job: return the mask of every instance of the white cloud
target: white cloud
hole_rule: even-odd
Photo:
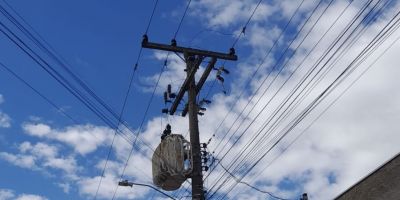
[[[400,139],[397,133],[399,129],[397,123],[400,119],[400,95],[397,91],[399,70],[395,64],[400,47],[398,44],[368,75],[364,76],[350,92],[346,95],[297,142],[287,152],[264,171],[262,171],[300,131],[304,129],[327,104],[323,104],[281,142],[244,180],[266,190],[287,198],[297,197],[303,192],[308,192],[313,199],[330,199],[348,187],[360,178],[400,150],[396,141]],[[254,111],[247,117],[240,117],[239,122],[243,120],[243,125],[232,124],[249,99],[247,95],[237,98],[239,84],[235,81],[232,85],[233,93],[227,96],[219,95],[212,97],[213,103],[207,108],[206,117],[199,117],[202,143],[207,141],[214,132],[232,103],[238,100],[238,104],[234,107],[233,112],[222,125],[209,147],[210,151],[217,147],[217,153],[226,151],[232,142],[226,139],[218,146],[219,141],[232,125],[231,133],[238,128],[234,138],[238,136],[274,94],[306,53],[310,50],[338,13],[345,6],[347,1],[337,1],[307,39],[298,54],[293,58],[288,67],[271,86],[266,96],[262,96],[262,91],[271,83],[270,78],[250,103],[250,107],[255,106]],[[65,143],[83,156],[105,145],[113,134],[112,130],[105,127],[90,125],[77,125],[58,129],[42,123],[25,123],[23,127],[27,134],[44,139]],[[282,20],[289,18],[298,4],[288,1],[273,1],[271,5],[263,4],[247,31],[245,44],[251,47],[251,59],[260,60],[264,50],[268,49],[281,30],[265,23],[273,16]],[[354,13],[360,8],[356,3],[342,19],[340,23],[315,51],[316,53],[306,60],[304,65],[292,78],[250,128],[240,141],[229,153],[222,163],[226,164],[235,160],[244,146],[268,117],[305,73]],[[205,13],[201,17],[207,19],[202,26],[215,25],[235,29],[241,25],[255,5],[256,1],[221,1],[216,3],[210,0],[196,1],[193,13]],[[72,157],[61,157],[58,152],[48,145],[33,145],[25,141],[19,147],[21,154],[13,155],[4,152],[0,153],[1,158],[23,165],[36,164],[44,167],[55,168],[65,171],[77,171],[76,162]],[[131,146],[118,136],[114,145],[115,155],[108,163],[98,197],[111,198]],[[138,140],[139,151],[135,148],[125,173],[127,179],[151,183],[150,158],[153,152]],[[326,77],[315,90],[320,91],[338,74],[379,28],[371,27],[367,34]],[[162,116],[155,116],[147,122],[139,136],[154,149],[160,141],[159,137],[164,127],[160,127],[160,120],[168,121]],[[168,69],[161,81],[158,93],[163,92],[167,84],[171,82],[168,77],[184,78],[184,63],[173,55]],[[82,176],[74,181],[81,195],[91,197],[95,194],[100,176]],[[246,186],[240,185],[228,196],[232,198],[237,194],[239,198],[263,199],[266,195],[255,192]],[[149,192],[148,188],[121,188],[117,195],[128,199],[143,198]],[[248,77],[258,64],[244,59],[238,62],[238,72],[243,80]],[[174,133],[187,134],[187,118],[169,117]],[[263,69],[253,80],[250,88],[246,88],[248,93],[252,93],[266,76],[268,71]],[[300,12],[307,12],[315,5],[315,1],[307,1]],[[207,180],[209,187],[217,178],[223,169],[217,168],[216,173]],[[270,135],[275,136],[294,116],[290,116]],[[265,65],[265,69],[272,67],[276,56],[274,51]],[[267,148],[257,148],[258,152],[253,158],[244,160],[246,164],[252,162]],[[93,167],[100,173],[106,160],[99,160]],[[289,191],[279,185],[286,181],[295,188]],[[303,108],[318,92],[314,92],[299,106]],[[153,84],[159,76],[155,75],[145,80]],[[22,162],[27,153],[31,156],[33,162]],[[67,193],[70,189],[69,184],[59,184]],[[165,54],[155,53],[156,58],[162,61]],[[272,141],[271,137],[259,146],[260,147]],[[298,17],[296,24],[301,24],[302,17]],[[232,180],[225,185],[234,184]],[[338,93],[333,93],[332,97],[336,97]],[[54,158],[49,161],[43,158]],[[260,97],[260,103],[255,105]],[[327,98],[328,103],[333,98]],[[222,188],[223,193],[228,188]],[[249,108],[243,113],[247,114]]]
[[[334,93],[312,113],[293,131],[254,169],[254,173],[250,173],[245,180],[255,183],[285,197],[296,198],[303,192],[308,192],[314,199],[331,199],[400,150],[396,142],[400,139],[397,133],[399,129],[397,123],[400,119],[399,110],[400,94],[393,91],[398,91],[399,79],[395,77],[400,71],[395,65],[400,46],[396,45],[388,54],[341,99],[337,105],[333,108],[308,131],[308,135],[303,136],[292,148],[260,175],[259,172],[303,129],[311,122],[334,97],[338,96],[338,92]],[[355,2],[310,57],[275,98],[238,144],[231,151],[225,159],[224,164],[236,159],[239,152],[246,143],[290,91],[344,26],[359,9],[360,5]],[[259,96],[261,100],[247,119],[238,118],[245,121],[237,133],[236,137],[242,132],[244,128],[275,92],[320,37],[349,1],[335,1],[326,15],[311,33],[298,53],[292,60],[289,65],[271,86],[266,96],[261,98],[261,92],[257,93],[250,106],[254,105]],[[214,131],[236,97],[238,91],[233,91],[231,96],[216,95],[213,99],[213,104],[207,108],[206,117],[200,117],[201,140],[205,142]],[[370,27],[367,32],[345,56],[318,86],[315,91],[322,91],[367,43],[387,20],[387,16]],[[259,20],[248,29],[247,35],[251,38],[247,41],[253,51],[252,55],[256,58],[261,56],[261,49],[267,50],[272,41],[276,38],[276,34],[266,34],[271,30]],[[207,19],[204,25],[216,24],[235,27],[235,23],[226,18],[227,14],[212,1],[197,1],[200,5],[199,10],[206,14],[200,15]],[[154,117],[147,125],[140,135],[154,147],[160,142],[154,139],[159,137],[160,133],[159,117]],[[241,98],[233,113],[224,124],[210,146],[212,150],[231,125],[235,117],[249,100],[247,96]],[[278,1],[272,6],[285,18],[289,18],[297,5],[291,1]],[[178,118],[170,119],[174,132],[185,134],[187,119]],[[266,77],[267,71],[262,71],[252,82],[251,93],[260,84],[260,80]],[[291,182],[295,188],[292,192],[272,186],[277,186],[285,180]],[[232,192],[232,197],[240,191],[245,199],[249,193],[255,193],[246,187],[238,186],[237,192]],[[306,1],[301,12],[306,13],[315,5],[316,1]],[[318,93],[313,91],[299,108],[304,108]],[[253,63],[245,65],[240,60],[238,64],[247,68],[242,71],[250,71],[255,69]],[[230,9],[232,18],[240,17],[238,9]],[[208,180],[211,184],[222,170],[218,169],[216,174]],[[276,131],[271,132],[273,137],[284,125],[279,125]],[[341,91],[351,82],[344,82],[343,86],[337,90]],[[281,123],[285,125],[292,119],[293,115]],[[275,56],[271,56],[269,66],[273,65]],[[349,80],[353,80],[361,71],[357,71]],[[240,7],[235,0],[231,7]],[[370,63],[375,56],[371,56],[365,63]],[[394,13],[389,11],[384,14],[388,16]],[[296,22],[299,25],[302,19],[298,18]],[[231,132],[239,125],[235,124]],[[254,161],[257,157],[245,161]],[[250,7],[253,2],[246,2]],[[250,73],[243,73],[247,78]],[[259,153],[266,149],[259,148]],[[366,65],[362,65],[361,69],[365,69]],[[260,91],[268,87],[264,85]],[[224,143],[217,148],[222,149]],[[269,78],[266,85],[271,83]]]
[[[15,196],[13,191],[8,189],[0,189],[0,200],[7,200],[13,198]],[[1,97],[0,99],[1,101]]]
[[[98,198],[104,199],[108,199],[112,198],[117,184],[119,180],[119,176],[111,175],[112,174],[107,174],[103,177],[101,186],[98,193]],[[122,199],[141,199],[146,195],[149,190],[150,189],[146,187],[139,186],[137,187],[118,187],[118,191],[116,195],[117,199],[121,198]],[[101,177],[97,176],[92,178],[84,178],[77,184],[80,189],[80,193],[86,196],[93,197],[96,193],[99,181]]]
[[[0,188],[0,200],[12,200],[10,199],[19,200],[48,200],[46,197],[38,195],[32,194],[21,194],[17,195],[16,196],[15,191],[8,189],[4,189]]]
[[[33,136],[42,137],[46,136],[46,135],[50,134],[51,130],[51,129],[48,125],[38,123],[40,124],[25,124],[23,125],[23,129],[29,134]]]
[[[34,169],[36,168],[35,162],[35,158],[34,156],[26,155],[16,155],[5,152],[0,152],[0,158],[9,162],[17,166],[25,168]]]
[[[259,1],[253,0],[251,1],[231,0],[215,1],[209,0],[200,0],[192,3],[191,10],[192,14],[205,20],[206,26],[217,26],[226,27],[239,24],[244,23],[253,11]],[[261,3],[254,16],[254,20],[266,19],[268,16],[272,15],[274,10],[276,8],[265,3]]]
[[[71,186],[69,183],[59,183],[56,185],[63,189],[63,192],[67,194],[70,192]]]
[[[19,195],[16,199],[17,200],[48,200],[47,198],[42,196],[29,194],[23,194]]]
[[[11,127],[11,118],[5,113],[0,110],[0,128],[7,128]],[[0,104],[4,103],[5,101],[5,100],[2,94],[0,94]]]
[[[70,156],[66,158],[58,155],[58,147],[39,142],[33,146],[30,142],[24,142],[19,145],[20,154],[14,154],[6,152],[0,152],[0,158],[4,159],[10,163],[20,167],[37,170],[47,168],[55,169],[65,171],[69,178],[74,179],[76,178],[75,175],[79,168],[76,161],[74,157]]]
[[[0,111],[0,127],[4,128],[8,128],[11,127],[11,118],[6,114]]]
[[[25,123],[22,127],[28,135],[36,136],[58,141],[66,144],[74,148],[74,150],[82,155],[95,151],[98,147],[106,144],[112,136],[114,134],[112,129],[106,127],[90,125],[76,125],[67,127],[61,130],[56,129],[52,129],[49,125],[41,123],[35,123],[37,124],[29,123]]]
[[[172,88],[172,92],[178,92],[181,84],[182,84],[186,77],[186,65],[181,58],[176,55],[171,53],[168,57],[167,65],[164,70],[161,77],[156,91],[157,94],[163,94],[167,89],[167,84],[171,84]],[[141,89],[146,92],[153,92],[155,84],[157,83],[160,73],[157,73],[151,76],[142,78],[141,81],[144,85]],[[162,52],[155,52],[153,57],[163,63],[167,57],[168,53]],[[204,66],[207,60],[203,60],[204,63],[201,64],[197,70],[196,76],[196,80],[199,80],[200,76],[204,73]],[[160,63],[160,67],[162,67],[162,63]]]

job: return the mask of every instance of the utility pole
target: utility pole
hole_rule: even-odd
[[[142,48],[147,48],[168,51],[176,53],[181,53],[184,55],[184,59],[186,63],[186,70],[187,76],[169,110],[168,111],[170,115],[174,115],[186,91],[188,92],[188,103],[183,110],[182,117],[189,113],[189,120],[190,140],[192,152],[192,172],[191,176],[192,182],[192,199],[201,200],[205,199],[203,184],[202,166],[200,141],[199,137],[198,114],[199,109],[196,101],[196,97],[200,91],[208,76],[216,63],[217,59],[230,60],[237,60],[237,56],[235,54],[235,50],[231,47],[229,54],[215,52],[177,46],[176,41],[172,39],[171,45],[162,44],[149,42],[147,35],[143,35]],[[202,76],[196,86],[195,75],[202,61],[205,57],[210,57],[211,59]]]

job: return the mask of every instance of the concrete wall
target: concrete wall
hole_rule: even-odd
[[[336,198],[338,200],[400,200],[400,154],[399,154],[369,175],[365,178],[351,187]]]

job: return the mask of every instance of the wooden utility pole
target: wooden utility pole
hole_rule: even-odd
[[[192,182],[192,199],[203,200],[205,199],[203,186],[202,163],[201,157],[198,121],[198,105],[196,101],[196,97],[200,91],[208,76],[216,63],[217,59],[232,60],[237,60],[234,49],[230,49],[230,53],[228,54],[221,53],[177,46],[175,41],[170,45],[154,43],[150,43],[146,35],[145,35],[142,42],[142,47],[145,48],[155,49],[179,53],[183,53],[186,64],[186,71],[187,75],[186,78],[169,110],[169,114],[173,115],[176,111],[186,91],[188,92],[188,103],[183,110],[182,117],[189,113],[189,120],[190,140],[192,152],[192,172],[191,176]],[[211,57],[210,61],[199,81],[196,86],[195,75],[201,63],[205,57]]]

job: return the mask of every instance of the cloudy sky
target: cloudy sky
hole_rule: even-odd
[[[400,152],[399,140],[400,98],[397,59],[400,50],[398,24],[400,5],[398,1],[358,0],[288,0],[262,1],[259,5],[259,0],[192,0],[179,29],[178,27],[189,1],[159,1],[149,27],[149,20],[155,1],[42,1],[1,0],[0,23],[0,200],[89,199],[133,199],[162,199],[167,198],[149,187],[116,187],[121,177],[139,183],[152,185],[151,158],[166,124],[171,124],[173,132],[188,137],[188,118],[161,114],[161,109],[170,106],[164,104],[162,95],[169,83],[176,92],[185,77],[185,63],[175,54],[140,48],[142,36],[146,31],[150,41],[169,44],[175,34],[178,45],[224,52],[234,45],[239,61],[217,61],[216,68],[223,66],[231,72],[223,75],[226,83],[215,82],[216,70],[212,72],[197,99],[211,99],[204,116],[199,116],[201,142],[209,142],[208,148],[215,158],[209,171],[204,173],[207,196],[212,199],[277,199],[267,193],[285,199],[298,199],[305,191],[311,199],[332,199],[372,171]],[[186,181],[180,190],[167,193],[177,199],[190,197],[190,186]],[[136,63],[137,67],[125,107],[124,101]],[[206,59],[199,68],[197,80],[210,60]],[[266,193],[258,192],[243,183],[254,186]],[[122,123],[117,122],[122,112]],[[178,109],[183,109],[184,101]]]

